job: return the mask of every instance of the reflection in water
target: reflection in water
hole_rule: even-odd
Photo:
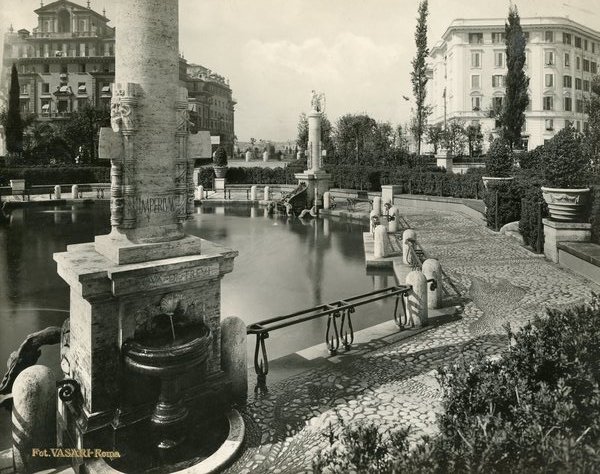
[[[362,238],[364,227],[358,224],[330,220],[314,219],[303,222],[296,218],[266,215],[261,208],[249,206],[211,206],[205,202],[186,225],[187,232],[238,250],[240,255],[234,260],[234,270],[222,279],[222,317],[237,315],[248,323],[309,308],[316,305],[371,291],[373,283],[365,271]],[[69,306],[69,287],[56,273],[56,265],[52,258],[52,253],[66,251],[66,245],[93,241],[94,236],[109,233],[109,202],[100,202],[90,206],[79,204],[73,207],[31,207],[12,211],[10,222],[0,226],[0,364],[4,366],[10,352],[16,349],[28,334],[52,325],[60,326],[67,315]],[[269,340],[268,350],[270,359],[323,342],[326,323],[325,318],[274,332]],[[391,318],[393,307],[386,302],[382,307],[371,305],[360,307],[353,319],[356,330]],[[40,363],[51,366],[59,374],[58,346],[44,348]],[[9,440],[0,439],[0,449],[8,446]],[[249,342],[249,352],[253,352],[254,342],[253,338]],[[2,413],[0,422],[7,420]]]

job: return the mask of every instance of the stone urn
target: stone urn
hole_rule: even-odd
[[[484,187],[487,191],[489,185],[491,184],[493,186],[496,184],[501,184],[509,182],[515,179],[513,178],[515,177],[489,177],[483,176],[482,179],[484,186]]]
[[[589,195],[590,188],[558,188],[542,187],[543,198],[548,205],[550,216],[552,220],[564,222],[581,222],[584,218],[587,199]]]
[[[227,171],[228,167],[226,166],[215,166],[213,167],[215,174],[215,176],[218,178],[225,178],[226,176]]]

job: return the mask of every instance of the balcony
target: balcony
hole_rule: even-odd
[[[100,35],[97,31],[87,32],[44,32],[34,31],[31,36],[35,39],[59,39],[82,38],[109,38],[114,37],[109,35]]]

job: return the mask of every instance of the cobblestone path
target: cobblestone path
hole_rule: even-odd
[[[583,301],[600,288],[586,280],[520,247],[516,241],[486,229],[483,224],[457,212],[424,211],[407,208],[402,210],[428,256],[439,259],[445,271],[453,280],[463,296],[464,309],[460,319],[431,329],[411,338],[367,352],[362,356],[323,368],[310,370],[269,386],[267,395],[250,395],[247,405],[241,409],[246,422],[247,433],[243,454],[229,469],[229,473],[291,473],[309,470],[316,451],[327,444],[328,425],[364,419],[374,421],[384,429],[388,427],[411,426],[414,439],[425,433],[435,434],[435,416],[440,407],[440,392],[434,375],[437,367],[450,364],[462,357],[469,359],[500,353],[507,346],[502,325],[509,323],[516,328],[537,315],[544,315],[546,307],[560,307]]]

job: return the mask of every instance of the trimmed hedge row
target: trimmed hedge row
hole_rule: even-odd
[[[591,186],[592,192],[591,190],[592,199],[591,197],[590,209],[591,217],[590,221],[592,225],[592,230],[591,228],[592,235],[591,239],[593,243],[600,244],[600,185]]]
[[[106,183],[110,182],[110,167],[91,167],[81,166],[81,167],[70,165],[71,166],[41,167],[12,167],[0,168],[0,185],[5,186],[9,185],[11,179],[25,179],[28,185],[45,185],[62,184],[85,183]]]

